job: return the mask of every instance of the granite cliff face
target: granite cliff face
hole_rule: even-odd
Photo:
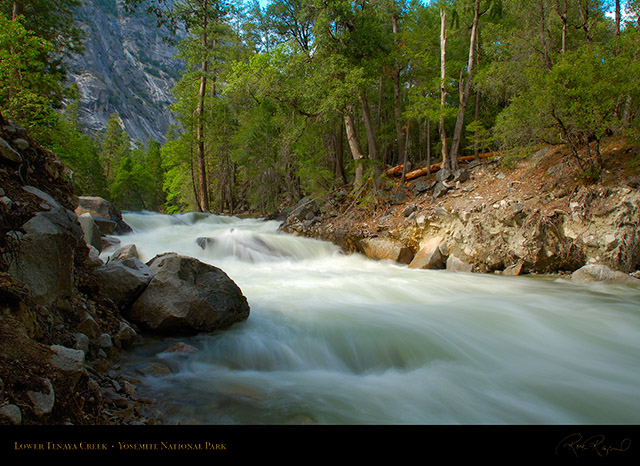
[[[150,136],[163,143],[166,131],[173,120],[169,108],[173,100],[170,92],[180,74],[181,62],[175,58],[176,50],[162,40],[169,34],[166,29],[157,27],[155,16],[147,15],[144,6],[136,13],[128,14],[120,0],[85,0],[77,12],[77,20],[86,34],[84,54],[71,59],[68,64],[69,71],[68,78],[79,86],[80,94],[79,120],[91,133],[104,129],[109,118],[116,112],[120,115],[123,126],[133,141],[140,140],[145,144]]]

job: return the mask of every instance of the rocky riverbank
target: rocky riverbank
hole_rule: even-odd
[[[636,284],[640,262],[640,179],[638,161],[638,148],[621,140],[610,140],[603,151],[604,172],[598,183],[586,183],[563,146],[542,147],[525,158],[494,157],[463,164],[459,175],[440,172],[402,184],[392,177],[376,196],[355,198],[342,191],[326,201],[306,199],[293,209],[282,226],[284,232],[332,241],[347,251],[362,253],[373,259],[397,261],[413,268],[445,269],[463,272],[495,273],[509,275],[534,274],[570,274],[588,265],[575,279],[585,279],[588,269],[600,279],[617,277]]]
[[[190,258],[170,254],[159,256],[145,265],[138,259],[134,247],[129,244],[114,253],[106,265],[99,257],[104,247],[117,247],[119,240],[110,235],[131,232],[118,210],[101,198],[77,198],[67,180],[66,169],[57,157],[28,136],[25,130],[4,120],[0,117],[0,424],[85,425],[147,424],[160,422],[162,414],[146,409],[152,402],[138,394],[139,379],[123,375],[119,369],[120,354],[142,333],[173,335],[220,330],[249,317],[249,306],[241,291],[223,271]]]

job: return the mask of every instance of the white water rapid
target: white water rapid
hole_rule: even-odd
[[[136,243],[142,262],[169,251],[192,256],[223,269],[241,288],[251,307],[250,319],[223,332],[180,339],[200,350],[195,354],[177,355],[163,351],[177,340],[149,339],[126,354],[124,366],[132,370],[154,361],[166,364],[172,372],[146,376],[143,383],[162,402],[157,408],[165,413],[168,421],[184,424],[356,424],[483,425],[528,424],[640,424],[640,289],[626,286],[574,283],[566,280],[451,273],[444,271],[413,270],[391,262],[375,262],[358,255],[344,255],[332,244],[278,233],[276,222],[198,214],[169,216],[149,213],[126,213],[124,217],[135,233],[121,237],[122,245]],[[195,241],[201,236],[215,239],[204,251]]]

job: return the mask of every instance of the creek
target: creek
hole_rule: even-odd
[[[166,251],[187,255],[223,269],[241,288],[252,310],[249,319],[224,331],[179,339],[200,350],[196,353],[173,353],[164,351],[178,339],[146,337],[123,357],[123,369],[133,372],[151,363],[164,363],[171,371],[144,376],[143,383],[169,422],[200,425],[363,424],[457,425],[554,424],[640,424],[640,288],[600,283],[587,284],[556,278],[512,277],[414,269],[386,261],[372,261],[358,254],[346,255],[331,243],[279,233],[278,222],[200,214],[163,215],[152,213],[125,213],[124,218],[135,233],[120,237],[122,244],[135,243],[143,263]],[[195,242],[199,237],[214,238],[205,250]]]

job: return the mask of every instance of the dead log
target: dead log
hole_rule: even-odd
[[[435,173],[441,169],[441,163],[436,163],[429,166],[414,170],[405,174],[405,180],[412,180],[426,175],[430,173]],[[390,168],[385,172],[387,176],[391,177],[401,175],[403,168],[403,164]],[[502,152],[488,152],[486,153],[478,154],[478,159],[484,159],[491,158],[501,153]],[[470,162],[476,159],[475,154],[470,156],[458,157],[458,162]]]

